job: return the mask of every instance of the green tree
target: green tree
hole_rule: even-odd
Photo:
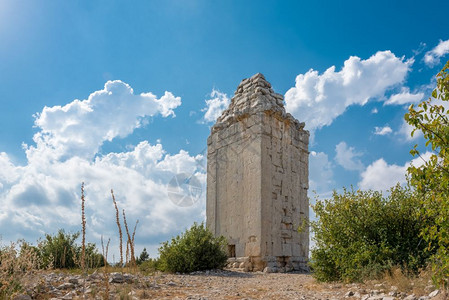
[[[412,190],[397,185],[391,189],[386,197],[376,191],[344,190],[343,194],[334,193],[332,198],[323,200],[317,199],[316,204],[312,206],[318,220],[311,222],[311,228],[314,233],[315,246],[311,251],[311,259],[314,277],[320,281],[330,281],[341,280],[349,282],[358,281],[379,276],[394,266],[401,266],[404,271],[416,272],[419,268],[425,266],[429,254],[420,234],[426,222],[419,214],[419,201]]]
[[[214,237],[212,233],[207,229],[203,223],[200,224],[194,223],[192,227],[174,238],[170,241],[164,242],[159,249],[160,258],[158,266],[162,271],[186,273],[195,271],[219,268],[225,267],[227,259],[227,255],[224,249],[226,242],[224,237]]]
[[[424,163],[420,166],[411,166],[408,170],[410,177],[410,184],[416,188],[422,200],[422,215],[428,218],[434,219],[435,222],[423,230],[423,235],[428,243],[428,247],[437,251],[433,258],[433,268],[436,282],[443,285],[447,285],[449,276],[449,146],[449,115],[448,111],[449,91],[449,60],[444,67],[437,75],[437,85],[430,98],[415,106],[411,105],[408,112],[405,116],[405,120],[413,127],[412,136],[417,132],[422,132],[426,141],[425,147],[430,146],[433,154],[426,160],[422,157]],[[413,156],[422,156],[416,144],[410,152]]]
[[[149,259],[149,255],[146,249],[147,248],[144,248],[140,255],[136,260],[136,263],[139,265],[148,260]]]

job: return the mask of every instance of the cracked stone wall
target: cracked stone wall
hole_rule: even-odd
[[[264,270],[272,272],[306,268],[309,242],[309,234],[307,229],[300,233],[296,230],[308,216],[308,131],[304,130],[304,123],[300,123],[284,110],[283,96],[274,92],[262,74],[258,73],[252,77],[244,80],[240,83],[228,109],[224,111],[212,128],[208,141],[207,192],[207,226],[216,235],[223,235],[228,239],[230,262],[231,266],[242,268],[248,271]]]

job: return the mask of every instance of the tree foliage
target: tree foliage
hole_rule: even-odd
[[[317,199],[316,204],[312,206],[317,216],[317,221],[311,222],[311,226],[316,244],[311,251],[311,265],[314,271],[314,276],[321,281],[331,281],[340,280],[352,282],[375,277],[398,265],[408,271],[416,271],[425,264],[430,254],[420,236],[420,232],[428,222],[420,216],[419,201],[411,190],[398,185],[391,189],[387,197],[376,191],[345,190],[341,195],[334,191],[333,198],[324,200]]]
[[[160,258],[159,259],[159,266],[162,271],[186,273],[195,271],[219,268],[225,267],[227,259],[227,255],[224,249],[226,243],[224,237],[214,237],[212,233],[207,229],[203,223],[200,224],[194,223],[192,227],[180,235],[175,237],[170,241],[164,242],[159,249]]]
[[[433,266],[436,282],[447,286],[449,275],[449,115],[448,111],[449,105],[449,60],[444,67],[437,75],[437,85],[430,98],[415,106],[411,105],[408,112],[405,116],[406,121],[413,127],[412,136],[416,132],[422,132],[426,141],[425,147],[430,146],[434,154],[420,166],[412,166],[408,169],[411,185],[415,187],[420,195],[423,216],[434,219],[434,223],[424,229],[423,234],[428,244],[429,249],[434,249],[438,252],[433,258]],[[415,156],[422,156],[416,144],[410,152]]]

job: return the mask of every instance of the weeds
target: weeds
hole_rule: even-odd
[[[138,222],[138,220],[137,220],[132,237],[131,236],[129,232],[129,231],[126,218],[125,210],[123,208],[123,215],[125,227],[128,238],[127,247],[127,251],[126,258],[132,268],[136,266],[136,263],[134,253],[134,238],[135,232]],[[128,260],[128,247],[129,245],[130,259],[131,260]]]
[[[400,291],[422,295],[431,292],[431,290],[427,290],[431,281],[431,272],[426,269],[420,270],[419,274],[405,273],[402,267],[396,266],[385,272],[384,276],[379,280],[383,284],[397,287]]]
[[[84,185],[84,181],[81,186],[81,202],[82,222],[82,242],[81,261],[81,265],[83,280],[83,291],[82,289],[83,298],[85,298],[85,286],[87,271],[86,273],[85,262],[85,256],[86,252],[85,241],[86,225],[85,210],[85,206]]]
[[[113,189],[111,189],[111,193],[116,213],[116,223],[118,227],[119,233],[120,243],[119,241],[120,257],[120,266],[123,266],[123,258],[122,239],[122,232],[119,217],[119,212],[115,198],[114,194]]]
[[[39,269],[40,263],[38,254],[35,248],[22,241],[15,243],[12,242],[9,246],[0,247],[0,299],[8,299],[15,293],[20,292],[27,277]],[[21,248],[19,253],[16,248]]]
[[[85,205],[84,186],[84,181],[81,186],[81,202],[82,222],[82,243],[81,262],[81,268],[84,274],[85,270],[85,249],[86,251],[85,244],[86,222],[85,215]]]
[[[101,238],[102,251],[104,262],[104,270],[103,274],[104,278],[105,290],[104,299],[109,299],[109,280],[108,265],[107,261],[108,251],[110,240],[109,238],[106,246],[106,250],[105,251],[103,240],[103,235]]]

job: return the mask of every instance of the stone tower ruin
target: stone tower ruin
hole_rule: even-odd
[[[258,73],[240,83],[230,105],[222,114],[212,128],[208,139],[207,166],[207,226],[216,236],[223,235],[228,239],[229,266],[241,268],[247,271],[259,271],[264,270],[270,272],[305,269],[308,256],[309,238],[308,228],[304,228],[300,233],[298,229],[308,217],[308,145],[309,133],[304,128],[304,123],[299,122],[284,109],[283,96],[274,92],[262,74]]]

